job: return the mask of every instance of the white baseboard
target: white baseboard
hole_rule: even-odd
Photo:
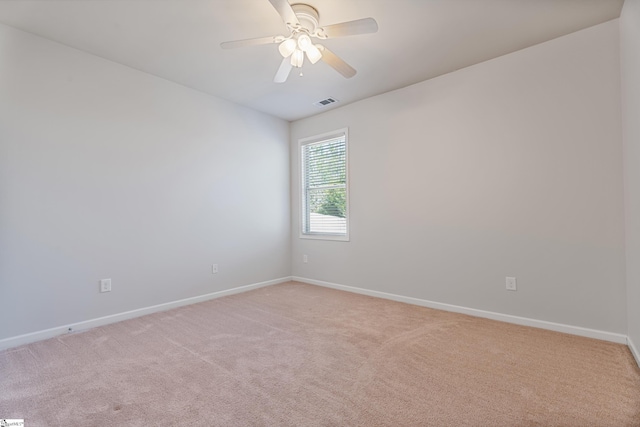
[[[52,328],[22,335],[7,338],[0,340],[0,350],[2,350],[50,338],[71,332],[76,332],[121,321],[175,308],[248,291],[259,288],[286,282],[292,280],[290,276],[228,289],[207,294],[129,311]]]
[[[580,327],[533,319],[487,311],[449,304],[436,302],[377,291],[331,283],[317,280],[294,276],[291,280],[306,283],[376,297],[397,301],[430,308],[459,313],[525,326],[529,326],[544,329],[613,342],[623,344],[628,344],[628,339],[626,335]],[[634,354],[638,360],[637,352]]]
[[[639,353],[637,346],[636,348],[630,337],[627,337],[627,344],[639,367],[640,367],[640,351]]]
[[[521,325],[561,332],[623,344],[627,344],[636,361],[640,367],[640,353],[630,338],[625,335],[586,328],[509,315],[476,309],[393,294],[294,276],[275,279],[211,293],[120,313],[21,335],[0,340],[0,350],[11,348],[69,333],[70,327],[73,332],[81,331],[166,310],[248,291],[293,280],[301,282],[401,302],[447,311],[454,312]]]

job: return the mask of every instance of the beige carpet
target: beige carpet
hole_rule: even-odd
[[[640,371],[626,346],[418,307],[304,284],[286,283],[69,335],[0,352],[0,418],[25,418],[25,426],[464,426],[640,426]]]

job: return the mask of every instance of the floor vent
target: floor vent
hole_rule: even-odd
[[[332,104],[338,102],[338,100],[334,98],[330,97],[323,100],[317,102],[312,105],[316,105],[314,106],[321,108],[327,107],[327,106]]]

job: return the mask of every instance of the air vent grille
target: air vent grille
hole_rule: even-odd
[[[338,102],[338,100],[332,97],[330,97],[323,100],[317,102],[312,105],[316,105],[314,106],[321,108],[324,108],[334,103]]]

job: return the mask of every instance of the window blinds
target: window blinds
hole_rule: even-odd
[[[347,232],[347,201],[346,172],[346,137],[344,133],[339,136],[325,140],[306,144],[302,146],[303,224],[303,234],[318,234],[346,236]]]

